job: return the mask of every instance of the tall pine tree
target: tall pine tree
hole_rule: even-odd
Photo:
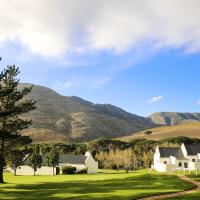
[[[1,72],[0,77],[0,183],[4,183],[3,174],[3,169],[5,165],[6,156],[6,152],[9,151],[9,147],[15,144],[22,139],[20,131],[27,128],[32,123],[30,119],[25,119],[22,115],[34,109],[35,109],[35,104],[36,102],[29,98],[26,98],[26,95],[30,93],[33,87],[22,87],[24,88],[19,87],[19,83],[20,79],[16,79],[20,72],[18,67],[13,66],[9,66]]]

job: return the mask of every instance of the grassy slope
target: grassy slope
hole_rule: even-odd
[[[136,199],[143,196],[150,196],[156,194],[176,192],[187,189],[191,188],[192,186],[186,183],[181,181],[178,177],[172,175],[158,174],[152,172],[150,173],[146,171],[138,171],[126,174],[122,172],[115,173],[111,172],[106,174],[104,173],[92,175],[71,175],[49,176],[19,176],[15,177],[9,174],[6,174],[6,178],[7,184],[0,185],[0,199],[9,199],[19,200],[24,199],[35,200],[68,199],[74,199],[84,200],[95,199],[99,200],[110,199],[121,200],[130,199]]]
[[[145,135],[144,132],[144,131],[133,134],[132,135],[120,138],[119,139],[126,141],[127,141],[138,138],[144,138],[154,140],[158,140],[171,137],[180,136],[185,136],[193,138],[200,138],[200,122],[190,122],[186,123],[174,126],[163,126],[150,129],[147,129],[153,132],[149,135]]]

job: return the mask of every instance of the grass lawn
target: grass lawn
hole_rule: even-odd
[[[174,198],[168,198],[165,200],[169,199],[167,200],[177,200],[175,199],[180,200],[196,200],[200,199],[200,193],[199,191],[191,194],[189,194],[182,196]],[[191,178],[195,180],[200,182],[200,175],[195,176],[197,175],[193,174],[191,174],[187,173],[186,175]]]
[[[197,192],[190,194],[178,197],[174,198],[168,198],[164,200],[199,200],[200,198],[200,192]]]
[[[177,177],[173,175],[159,174],[159,173],[144,171],[137,171],[127,174],[123,172],[105,171],[102,173],[91,175],[70,175],[48,176],[14,176],[10,174],[5,174],[5,180],[8,184],[0,184],[0,200],[6,199],[13,200],[11,199],[20,200],[22,199],[31,200],[72,199],[77,200],[83,200],[98,199],[96,200],[113,199],[117,200],[136,199],[145,196],[149,196],[155,194],[176,192],[191,188],[193,185],[183,182]]]

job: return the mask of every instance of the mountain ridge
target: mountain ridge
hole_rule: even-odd
[[[38,108],[25,116],[33,120],[33,125],[27,130],[23,131],[23,134],[32,136],[34,142],[85,142],[102,137],[107,138],[113,138],[127,135],[130,133],[135,132],[156,126],[148,118],[142,117],[128,112],[111,104],[95,104],[75,96],[64,96],[47,87],[36,85],[33,86],[32,92],[27,96],[37,101],[36,106]],[[23,83],[18,87],[28,86],[32,85]]]
[[[187,112],[158,112],[151,114],[148,118],[154,123],[160,125],[168,125],[166,126],[174,125],[178,125],[182,123],[194,121],[200,121],[200,113],[196,112],[191,113]]]
[[[28,96],[37,102],[37,109],[27,114],[26,117],[27,117],[33,120],[33,125],[28,129],[23,131],[23,135],[28,135],[32,138],[34,142],[48,143],[85,142],[100,138],[118,138],[130,135],[151,128],[159,126],[172,126],[182,124],[186,122],[196,121],[200,121],[200,113],[163,112],[156,112],[147,117],[144,117],[133,114],[111,104],[105,104],[93,103],[76,96],[64,96],[47,87],[38,85],[34,85],[32,91]],[[19,85],[19,88],[32,85],[24,83]]]

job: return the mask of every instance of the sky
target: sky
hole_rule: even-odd
[[[200,112],[200,13],[200,0],[194,0],[97,0],[5,0],[0,0],[0,55],[2,59],[0,66],[1,71],[5,66],[14,64],[21,68],[20,78],[22,82],[31,83],[46,86],[53,89],[63,95],[70,96],[77,96],[95,103],[109,103],[120,107],[135,114],[146,116],[154,112],[168,111],[181,112]]]

